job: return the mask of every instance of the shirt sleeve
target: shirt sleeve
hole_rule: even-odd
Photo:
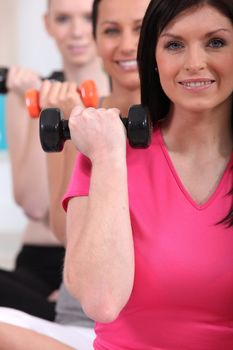
[[[74,197],[84,196],[88,196],[89,192],[90,182],[91,170],[92,166],[91,165],[91,161],[87,157],[82,154],[79,153],[77,156],[73,171],[70,182],[68,186],[67,190],[62,200],[62,205],[65,211],[67,211],[67,207],[70,199]]]

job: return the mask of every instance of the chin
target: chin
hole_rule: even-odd
[[[205,113],[213,109],[214,108],[213,106],[201,105],[202,104],[198,105],[199,104],[191,105],[191,104],[187,106],[184,108],[188,111],[187,112],[195,113],[199,113],[200,114]]]
[[[86,57],[82,57],[78,56],[80,57],[72,57],[67,60],[73,65],[79,67],[83,67],[91,62],[91,58]]]
[[[139,79],[128,79],[125,81],[121,82],[121,84],[124,88],[129,90],[132,91],[140,89],[140,84]]]

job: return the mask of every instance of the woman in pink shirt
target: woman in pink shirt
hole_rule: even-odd
[[[97,47],[106,71],[111,76],[112,90],[108,96],[101,97],[99,106],[106,107],[117,106],[121,111],[123,115],[127,114],[130,104],[140,103],[140,85],[137,64],[137,49],[142,20],[150,0],[103,0],[94,2],[94,35],[97,43]],[[21,315],[17,323],[21,327],[16,327],[9,324],[0,324],[0,338],[1,350],[40,349],[71,349],[66,343],[78,350],[87,350],[90,346],[92,334],[86,330],[78,327],[69,327],[49,324],[37,319],[32,319],[27,315]],[[62,209],[58,198],[63,195],[67,186],[66,181],[69,181],[71,167],[73,168],[73,157],[78,153],[72,142],[67,142],[60,155],[50,154],[48,160],[51,202],[50,218],[52,222],[53,230],[62,241],[66,242],[65,221],[65,213]],[[60,107],[67,119],[73,107],[81,102],[77,92],[77,84],[72,82],[58,83],[45,81],[42,85],[40,92],[41,101],[41,107]],[[63,30],[71,25],[74,40],[82,37],[78,34],[82,27],[80,21],[75,12],[71,14],[64,11],[56,16],[61,30],[59,38],[61,39]],[[59,298],[58,308],[59,312],[59,323],[62,315],[67,316],[71,315],[73,320],[81,323],[80,312],[75,302],[67,302],[68,298],[61,294],[66,303],[60,303],[61,298]],[[88,69],[80,72],[80,77],[91,73],[91,64]],[[88,10],[84,15],[85,22],[90,26],[90,18]],[[59,8],[62,2],[55,0],[50,4]],[[88,8],[88,3],[81,6],[77,2],[75,7]],[[12,314],[7,313],[8,319],[4,321],[10,323]],[[82,33],[90,33],[84,25]],[[54,339],[59,339],[66,344],[59,343]],[[71,17],[75,18],[75,22],[71,21]],[[101,85],[100,77],[97,81]],[[47,338],[44,334],[50,335]],[[62,0],[66,4],[67,0]],[[37,332],[32,332],[31,329]]]
[[[153,127],[151,147],[144,149],[133,149],[127,145],[125,131],[117,109],[84,109],[78,106],[72,111],[69,121],[72,140],[82,155],[78,157],[71,181],[64,200],[64,206],[67,210],[67,247],[65,263],[65,278],[68,288],[79,301],[87,315],[96,321],[96,339],[94,345],[94,350],[221,350],[231,350],[233,346],[233,252],[232,186],[233,180],[232,128],[233,110],[232,106],[233,76],[233,3],[229,0],[151,0],[143,22],[138,55],[142,103],[149,111]]]

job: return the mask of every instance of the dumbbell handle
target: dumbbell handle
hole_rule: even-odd
[[[64,140],[70,140],[71,138],[70,131],[68,123],[68,120],[63,119],[59,122],[61,122],[61,126],[64,138]],[[128,118],[124,117],[120,117],[120,118],[124,125],[127,131],[128,123]]]

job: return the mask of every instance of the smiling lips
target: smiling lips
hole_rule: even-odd
[[[69,45],[68,48],[71,52],[76,53],[83,53],[87,50],[88,46],[87,44],[81,44],[83,45],[79,44],[81,45]]]
[[[134,71],[138,69],[137,62],[135,59],[133,60],[120,60],[115,62],[120,66],[120,67],[126,71]]]
[[[188,80],[180,81],[179,84],[183,86],[185,88],[191,90],[200,90],[208,88],[215,82],[214,80],[204,79],[197,79],[193,80]]]

